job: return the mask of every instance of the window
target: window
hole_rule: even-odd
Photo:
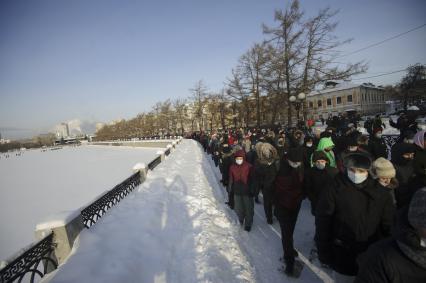
[[[322,107],[322,102],[323,101],[319,100],[317,102],[318,107]]]
[[[309,102],[309,108],[313,108],[313,102]]]
[[[329,98],[327,100],[327,107],[332,105],[332,100],[333,99]]]
[[[348,103],[352,103],[353,102],[352,97],[352,95],[348,95],[347,97],[347,101]]]
[[[339,104],[341,104],[342,103],[342,99],[339,95],[336,99],[336,103]]]

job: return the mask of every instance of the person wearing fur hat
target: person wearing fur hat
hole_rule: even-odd
[[[222,175],[222,180],[221,180],[224,186],[226,187],[228,186],[229,172],[229,168],[231,165],[233,161],[232,157],[233,153],[231,148],[227,142],[223,142],[220,148],[219,157],[219,168]],[[233,208],[233,203],[228,203],[231,208]]]
[[[269,143],[265,143],[261,143],[256,147],[257,153],[257,158],[255,162],[256,184],[258,187],[257,191],[261,191],[263,196],[263,201],[265,214],[268,224],[273,224],[272,205],[273,184],[278,170],[279,162],[277,150]]]
[[[233,199],[235,210],[241,225],[244,225],[244,229],[249,232],[251,229],[253,221],[254,209],[254,203],[253,199],[254,193],[254,174],[253,166],[248,163],[245,159],[245,153],[243,150],[239,150],[234,154],[235,162],[229,167],[229,176],[228,191]]]
[[[379,127],[377,127],[373,129],[373,135],[370,137],[369,142],[369,146],[370,150],[369,151],[374,159],[376,159],[380,157],[387,158],[387,147],[382,137],[383,128]]]
[[[381,238],[390,236],[395,208],[390,194],[384,190],[377,188],[369,174],[372,164],[371,160],[366,154],[354,153],[346,156],[344,160],[345,172],[338,174],[331,185],[326,186],[317,203],[315,221],[316,225],[318,256],[321,262],[329,265],[334,271],[335,282],[353,280],[359,270],[356,260],[357,256],[367,250],[369,246]]]
[[[376,186],[390,193],[391,197],[392,195],[393,202],[396,206],[395,190],[399,185],[398,181],[395,177],[396,175],[396,171],[393,165],[390,161],[382,157],[377,159],[373,162],[372,171],[373,178],[377,179],[376,180]]]
[[[426,188],[422,188],[415,193],[408,207],[398,213],[396,228],[393,237],[378,242],[371,246],[366,253],[362,254],[358,260],[360,267],[355,283],[374,282],[390,282],[395,283],[400,282],[421,283],[426,282]]]
[[[274,214],[277,218],[279,222],[281,230],[285,267],[285,273],[290,276],[296,276],[295,271],[295,257],[298,255],[294,248],[293,241],[293,235],[302,200],[305,196],[303,190],[303,154],[301,146],[289,150],[288,154],[281,160],[279,169],[276,179],[275,177],[274,196]]]
[[[357,139],[353,138],[347,138],[345,142],[345,149],[339,154],[337,159],[336,162],[337,167],[342,173],[344,170],[343,161],[348,154],[357,153],[362,153],[370,156],[369,152],[368,152],[364,150],[360,147],[358,145]]]

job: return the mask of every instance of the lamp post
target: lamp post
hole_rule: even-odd
[[[306,97],[305,93],[302,92],[298,94],[297,97],[294,95],[290,96],[289,100],[294,106],[296,110],[297,116],[297,121],[299,121],[299,111],[303,103],[306,98]]]

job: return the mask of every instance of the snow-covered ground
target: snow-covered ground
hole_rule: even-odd
[[[78,147],[64,147],[63,149],[43,152],[39,150],[27,150],[21,156],[17,156],[12,152],[6,160],[5,155],[1,155],[0,162],[0,260],[4,260],[34,241],[34,230],[36,225],[50,215],[64,211],[75,210],[86,204],[103,192],[115,186],[133,173],[132,168],[135,163],[140,162],[147,163],[156,157],[157,148],[145,148],[98,146],[87,145]]]
[[[225,192],[219,181],[219,172],[195,141],[185,139],[170,156],[149,174],[147,180],[132,193],[110,210],[93,227],[82,231],[76,241],[72,253],[65,263],[45,278],[42,282],[192,282],[302,282],[314,282],[329,281],[329,275],[305,260],[313,244],[313,218],[310,214],[308,203],[303,203],[295,234],[295,245],[300,253],[299,258],[307,264],[299,279],[289,279],[279,269],[283,264],[278,260],[282,255],[282,248],[278,223],[271,225],[266,224],[262,205],[257,205],[252,232],[248,233],[241,228],[234,212],[225,205]]]

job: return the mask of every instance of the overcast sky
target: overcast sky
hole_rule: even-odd
[[[289,1],[264,0],[170,0],[110,1],[106,0],[38,1],[4,0],[0,2],[0,132],[7,137],[47,131],[60,122],[75,119],[106,122],[121,118],[131,118],[142,112],[150,111],[156,102],[179,97],[188,97],[196,81],[202,79],[211,91],[219,90],[242,54],[255,43],[263,39],[261,24],[273,25],[274,9],[285,8]],[[328,5],[341,11],[335,18],[340,22],[335,34],[341,39],[354,38],[353,42],[341,48],[344,54],[383,40],[426,23],[426,0],[323,0],[301,0],[301,7],[309,17]],[[340,58],[341,62],[355,62],[361,60],[369,62],[370,70],[360,78],[403,69],[414,63],[426,63],[426,26],[398,38],[346,57]],[[371,81],[376,84],[392,84],[398,82],[404,73],[397,74],[353,82]]]

